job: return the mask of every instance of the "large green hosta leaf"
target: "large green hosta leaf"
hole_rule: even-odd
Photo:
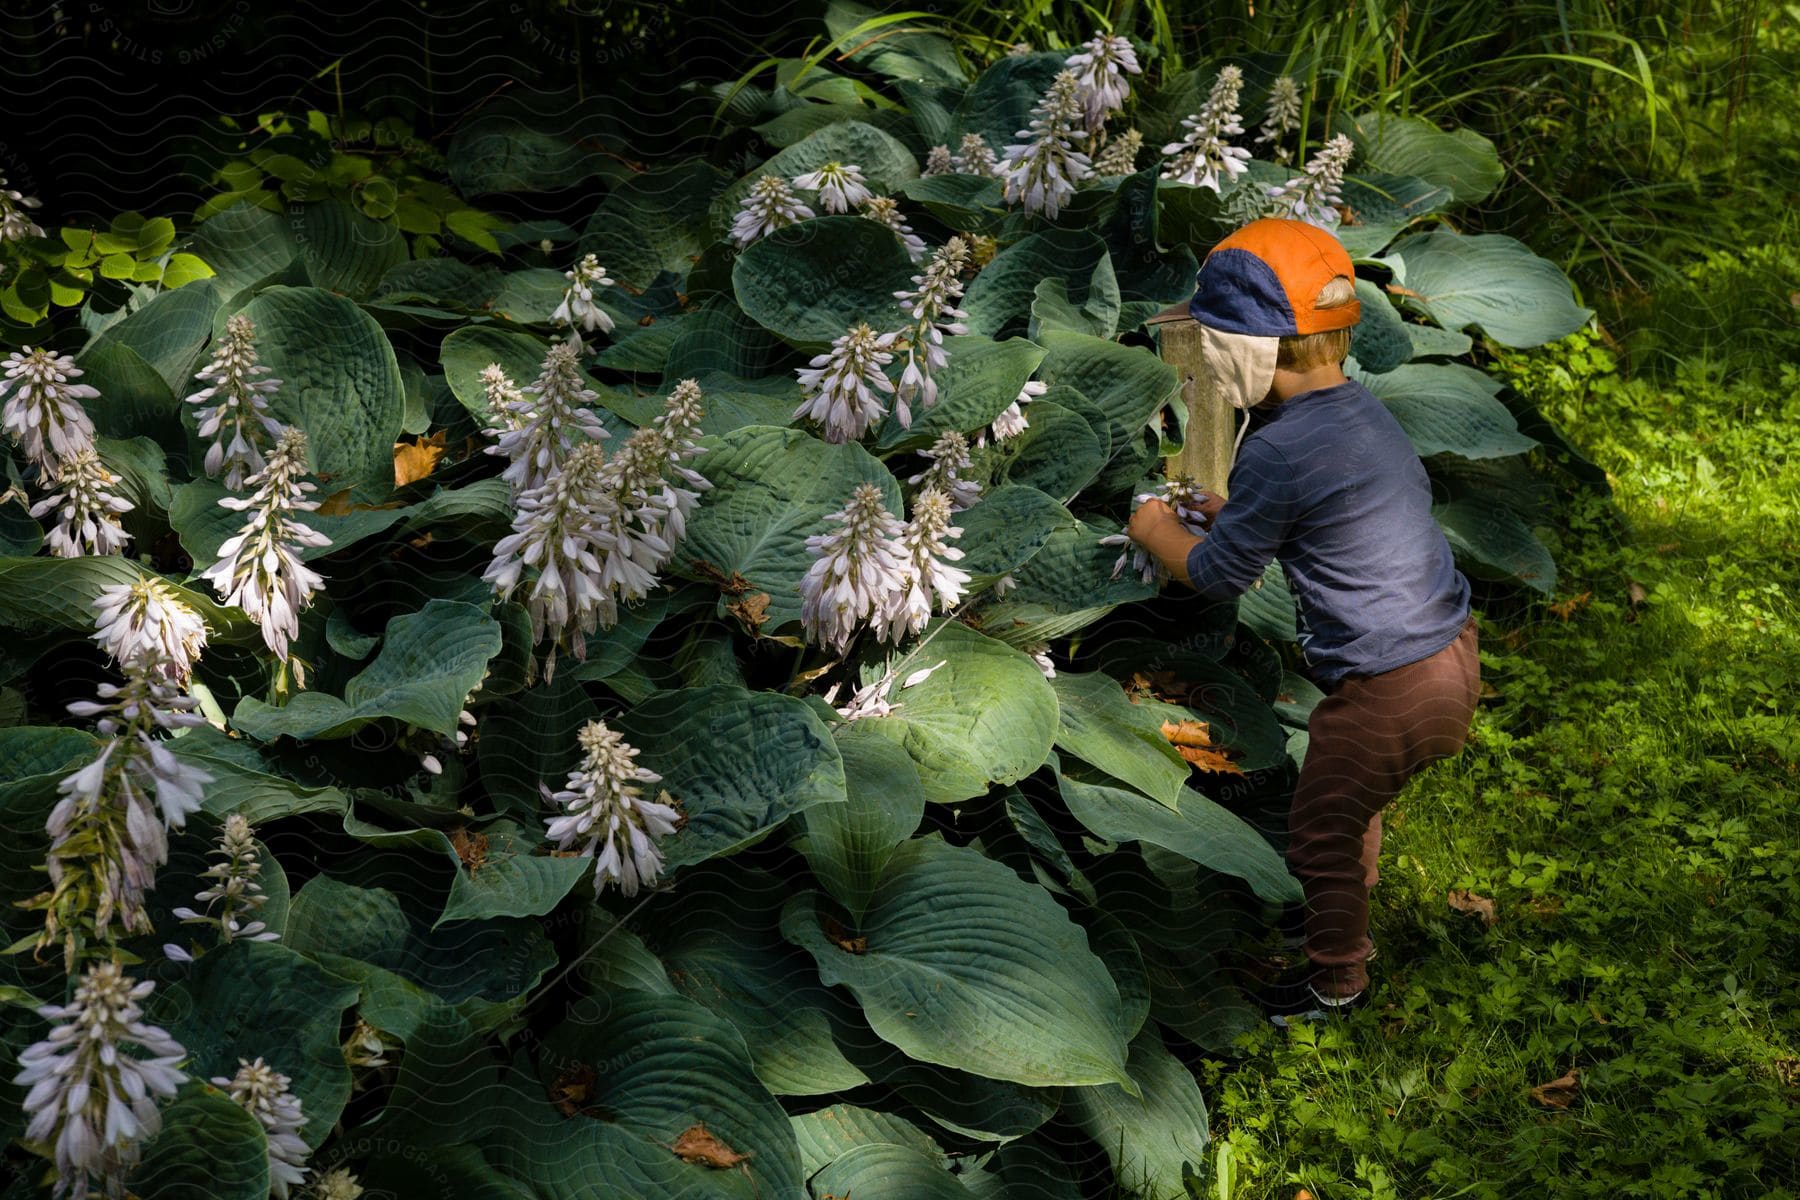
[[[880,425],[877,444],[881,450],[927,448],[941,433],[951,430],[971,434],[985,426],[1014,402],[1044,358],[1043,349],[1019,337],[997,342],[972,335],[945,339],[950,363],[935,377],[941,391],[936,405],[926,408],[913,404],[911,425],[903,428],[892,414]]]
[[[892,671],[900,677],[886,697],[898,707],[891,716],[864,719],[868,727],[900,743],[916,763],[927,801],[954,803],[983,793],[991,783],[1013,783],[1045,762],[1057,725],[1056,696],[1034,662],[1017,650],[952,621],[939,621]],[[903,684],[914,672],[936,666],[929,675],[909,688]]]
[[[898,1144],[877,1142],[856,1146],[839,1155],[808,1182],[813,1200],[851,1196],[873,1200],[968,1200],[969,1190],[939,1161],[920,1149]]]
[[[0,557],[0,625],[35,633],[72,631],[85,636],[93,632],[95,615],[92,605],[104,587],[160,577],[124,556],[89,556],[71,559],[51,557]],[[255,630],[238,609],[221,608],[209,593],[162,581],[183,601],[202,615],[214,640],[240,640]]]
[[[218,560],[220,546],[244,527],[246,514],[221,507],[218,501],[232,494],[217,480],[200,478],[176,486],[168,512],[169,523],[193,562],[207,566]],[[331,541],[326,545],[301,547],[300,556],[304,561],[319,558],[382,532],[408,517],[406,507],[356,507],[339,515],[304,514],[304,523]]]
[[[1333,233],[1354,259],[1371,259],[1414,220],[1440,210],[1454,200],[1449,186],[1410,176],[1377,173],[1352,176],[1345,179],[1341,192],[1343,204],[1352,214],[1351,222],[1338,225]]]
[[[277,273],[295,259],[299,249],[285,214],[277,214],[251,204],[240,203],[210,217],[201,224],[194,234],[194,251],[214,269],[216,282],[226,296],[230,296]]]
[[[611,723],[640,753],[639,762],[663,776],[660,786],[676,797],[686,820],[679,832],[661,842],[668,870],[674,871],[751,845],[792,815],[815,805],[842,803],[845,793],[845,772],[831,734],[809,705],[793,697],[725,685],[661,691]]]
[[[916,831],[924,813],[924,790],[917,768],[903,747],[857,721],[839,726],[834,735],[845,769],[846,803],[814,806],[800,815],[795,843],[823,888],[853,917],[861,917],[894,850]]]
[[[1077,333],[1051,330],[1041,336],[1048,354],[1039,370],[1040,377],[1053,384],[1067,384],[1075,390],[1059,402],[1074,408],[1098,430],[1104,429],[1115,463],[1141,443],[1151,416],[1178,393],[1177,372],[1150,350]]]
[[[893,195],[905,181],[918,177],[918,161],[897,138],[858,120],[833,123],[784,149],[725,190],[712,204],[711,211],[714,232],[722,237],[730,227],[742,201],[757,180],[767,173],[791,179],[811,172],[833,161],[860,166],[869,187],[877,194]],[[815,194],[801,192],[801,196],[819,217],[825,214]]]
[[[1057,529],[1073,527],[1075,519],[1055,500],[1034,488],[1017,484],[1004,484],[986,492],[974,506],[956,515],[957,527],[963,531],[957,541],[966,550],[958,565],[976,578],[1002,575],[1016,569],[1038,552]]]
[[[1102,672],[1085,673],[1059,672],[1052,684],[1059,702],[1060,726],[1055,744],[1173,809],[1179,802],[1191,769],[1160,732],[1161,717],[1129,699],[1117,681]]]
[[[174,396],[184,396],[198,389],[191,377],[201,352],[213,331],[213,324],[225,295],[215,283],[200,283],[162,293],[103,332],[81,357],[85,367],[88,356],[109,347],[131,350],[161,376]],[[105,391],[98,407],[108,407],[128,399]],[[142,398],[131,398],[134,406],[142,405]]]
[[[357,1000],[357,987],[282,942],[252,942],[238,940],[208,951],[189,967],[181,982],[157,989],[147,1007],[151,1018],[164,1026],[189,1052],[188,1074],[201,1079],[234,1075],[241,1059],[263,1058],[271,1067],[289,1076],[309,1118],[299,1135],[315,1148],[326,1139],[350,1095],[350,1073],[340,1049],[339,1030],[343,1012]]]
[[[931,1135],[903,1117],[846,1103],[842,1103],[791,1118],[799,1147],[803,1174],[809,1179],[820,1169],[847,1152],[860,1146],[882,1144],[907,1147],[922,1153],[941,1165],[948,1161],[942,1149]]]
[[[740,253],[732,270],[733,290],[742,309],[762,326],[793,342],[817,346],[839,337],[858,322],[867,322],[879,333],[898,327],[904,318],[893,293],[906,288],[915,270],[897,236],[880,223],[849,214],[803,222],[767,234]]]
[[[1490,140],[1467,128],[1447,132],[1422,119],[1370,110],[1353,116],[1339,115],[1337,131],[1349,134],[1356,146],[1358,166],[1393,175],[1414,176],[1449,189],[1458,203],[1476,203],[1490,196],[1506,173]]]
[[[299,740],[344,737],[372,721],[389,718],[443,734],[454,734],[466,697],[482,679],[487,663],[502,649],[501,625],[478,607],[457,601],[429,600],[420,611],[391,619],[379,653],[370,665],[347,682],[343,699],[319,692],[300,692],[279,709],[249,696],[242,699],[232,717],[235,726],[264,742],[284,735]]]
[[[1026,430],[1003,445],[1005,477],[1013,482],[1031,485],[1055,499],[1068,503],[1103,470],[1111,445],[1076,409],[1086,402],[1065,385],[1052,388],[1028,407]],[[1074,401],[1070,406],[1059,402],[1058,397]]]
[[[1154,596],[1157,588],[1144,583],[1129,564],[1115,577],[1112,572],[1121,548],[1101,544],[1101,539],[1115,532],[1080,521],[1074,528],[1060,529],[1051,535],[1044,547],[1014,573],[1017,588],[982,611],[983,629],[1012,645],[1023,646],[1065,636],[1093,623],[1117,605]]]
[[[582,757],[577,738],[583,724],[600,716],[597,706],[581,686],[579,679],[559,670],[553,680],[524,690],[510,703],[485,708],[476,747],[484,788],[501,808],[521,814],[535,814],[541,806],[539,784],[558,790]]]
[[[1119,294],[1105,243],[1086,230],[1050,230],[1027,237],[1002,251],[975,276],[958,306],[969,314],[965,323],[972,334],[996,336],[1010,328],[1022,333],[1031,315],[1040,282],[1056,279],[1064,284],[1063,302],[1077,309],[1089,304],[1108,327],[1103,332],[1109,337],[1118,314]]]
[[[1209,868],[1247,880],[1258,895],[1272,902],[1298,901],[1301,897],[1299,886],[1279,856],[1254,828],[1220,805],[1190,788],[1181,792],[1178,809],[1159,804],[1100,775],[1075,776],[1065,773],[1058,778],[1062,795],[1072,814],[1095,836],[1108,842],[1141,841],[1164,847]]]
[[[1460,364],[1419,363],[1403,365],[1379,374],[1356,373],[1356,377],[1378,397],[1401,424],[1421,458],[1445,452],[1469,458],[1492,458],[1524,453],[1539,443],[1519,432],[1516,419],[1497,398],[1503,386],[1487,374]]]
[[[189,1080],[161,1112],[162,1129],[146,1144],[140,1164],[131,1174],[130,1192],[142,1200],[244,1200],[266,1200],[270,1193],[268,1140],[258,1119],[223,1091],[197,1078]]]
[[[969,88],[954,115],[948,145],[955,146],[966,133],[980,133],[998,158],[1028,125],[1032,109],[1064,66],[1065,53],[1039,52],[1001,58],[983,72]]]
[[[469,325],[454,330],[442,341],[439,357],[446,381],[459,402],[485,426],[500,424],[500,419],[489,411],[480,374],[490,364],[499,364],[518,388],[529,386],[540,374],[547,347],[542,340],[527,333],[491,325]]]
[[[365,299],[374,293],[386,271],[408,260],[406,239],[397,226],[367,217],[346,201],[334,198],[300,205],[297,218],[293,218],[301,261],[306,265],[308,275],[319,287],[355,299]]]
[[[1370,280],[1358,278],[1354,284],[1361,311],[1360,321],[1351,330],[1351,352],[1357,363],[1367,372],[1379,373],[1390,371],[1409,360],[1413,353],[1413,345],[1408,333],[1408,327],[1388,299],[1386,293]]]
[[[1105,1149],[1119,1185],[1146,1200],[1181,1200],[1191,1194],[1184,1182],[1184,1174],[1200,1175],[1209,1138],[1206,1108],[1194,1075],[1164,1047],[1159,1033],[1150,1026],[1131,1042],[1128,1071],[1140,1094],[1133,1096],[1115,1084],[1070,1090],[1066,1106],[1075,1124]]]
[[[1047,893],[978,851],[929,837],[909,841],[894,855],[860,925],[842,927],[817,892],[795,895],[782,915],[782,933],[813,955],[825,984],[850,987],[875,1033],[916,1059],[1032,1086],[1126,1081],[1124,1018],[1117,987],[1090,948],[1085,933]]]
[[[1569,279],[1555,265],[1535,255],[1519,241],[1501,234],[1464,235],[1440,229],[1405,238],[1394,245],[1388,257],[1404,262],[1403,300],[1449,331],[1476,325],[1493,340],[1510,347],[1533,347],[1559,339],[1582,328],[1594,313],[1576,304]]]
[[[800,617],[799,585],[812,560],[804,539],[832,527],[825,517],[843,508],[859,483],[874,483],[882,488],[890,513],[902,513],[900,486],[879,462],[857,444],[830,445],[800,430],[750,426],[707,441],[711,449],[694,464],[715,485],[688,521],[688,537],[680,551],[680,570],[690,578],[718,582],[702,562],[728,579],[734,573],[769,598],[766,633]],[[722,613],[734,597],[722,594],[718,609]]]
[[[260,359],[283,384],[269,404],[274,417],[306,430],[312,467],[336,488],[359,487],[371,495],[384,496],[393,488],[393,443],[401,430],[405,400],[404,387],[394,353],[379,325],[351,301],[317,288],[270,287],[259,294],[241,311],[255,322]]]
[[[502,1171],[530,1183],[545,1200],[572,1200],[599,1195],[656,1197],[660,1200],[765,1200],[802,1194],[798,1148],[786,1113],[755,1077],[743,1038],[728,1022],[686,998],[624,991],[577,1001],[566,1020],[544,1039],[535,1086],[505,1097],[486,1154]],[[673,1148],[683,1134],[699,1126],[744,1160],[736,1169],[720,1169],[679,1159]],[[585,1112],[565,1117],[547,1097],[551,1088],[584,1065],[594,1072]]]
[[[660,273],[667,270],[683,277],[711,239],[707,220],[712,197],[728,181],[712,165],[700,160],[690,160],[631,176],[608,193],[585,227],[578,250],[596,254],[611,276],[638,289],[648,288]]]
[[[1545,595],[1554,593],[1557,565],[1522,517],[1508,507],[1467,499],[1460,499],[1433,507],[1433,512],[1464,569],[1479,577],[1494,580],[1517,580]]]

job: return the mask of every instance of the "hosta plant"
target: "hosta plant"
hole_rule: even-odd
[[[7,394],[11,487],[0,513],[0,799],[8,819],[5,987],[18,1072],[4,1119],[20,1195],[86,1186],[103,1194],[754,1197],[1182,1195],[1211,1168],[1196,1062],[1226,1054],[1254,1014],[1218,965],[1300,892],[1282,859],[1284,814],[1311,704],[1278,567],[1242,602],[1209,606],[1136,570],[1113,540],[1136,497],[1224,484],[1160,476],[1194,429],[1148,318],[1190,294],[1199,257],[1240,219],[1281,211],[1332,225],[1360,265],[1352,372],[1388,404],[1430,468],[1446,532],[1471,575],[1547,589],[1553,568],[1530,528],[1543,423],[1473,364],[1476,344],[1537,345],[1585,322],[1563,277],[1508,238],[1460,232],[1458,214],[1500,178],[1485,142],[1375,113],[1301,130],[1290,97],[1242,63],[1164,79],[1105,34],[1075,54],[1006,55],[970,79],[947,44],[910,32],[862,44],[833,74],[810,62],[721,95],[720,153],[621,172],[516,115],[477,114],[374,198],[350,168],[301,186],[269,155],[224,168],[238,196],[176,234],[214,273],[30,343]],[[418,201],[454,215],[494,192],[515,212],[584,182],[596,188],[586,227],[543,239],[397,244]],[[90,1019],[132,1063],[111,1103],[46,1082]],[[73,473],[121,501],[73,533],[60,521]],[[505,137],[564,148],[531,171],[498,165]],[[1275,112],[1254,142],[1237,113]]]

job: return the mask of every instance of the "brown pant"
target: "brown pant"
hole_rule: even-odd
[[[1324,995],[1347,996],[1367,987],[1366,961],[1372,949],[1368,935],[1370,891],[1377,882],[1382,808],[1425,766],[1456,754],[1465,744],[1478,694],[1477,624],[1472,616],[1456,640],[1434,655],[1376,676],[1348,676],[1315,707],[1309,722],[1309,743],[1289,818],[1288,864],[1306,892],[1305,950],[1318,972],[1315,985]]]

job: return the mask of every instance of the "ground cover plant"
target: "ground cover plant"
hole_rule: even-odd
[[[1505,235],[1461,233],[1458,218],[1502,179],[1486,142],[1378,110],[1305,125],[1296,82],[1229,60],[1150,77],[1129,42],[1100,33],[1075,52],[1004,54],[971,78],[952,43],[843,6],[827,25],[847,60],[782,60],[711,92],[725,140],[766,149],[730,172],[707,159],[621,164],[504,100],[473,115],[439,148],[318,111],[246,121],[193,214],[56,228],[52,198],[5,192],[8,491],[2,584],[8,1040],[20,1063],[10,1112],[14,1193],[264,1194],[793,1196],[1180,1194],[1217,1167],[1199,1079],[1254,1021],[1220,957],[1299,890],[1281,863],[1278,831],[1313,692],[1292,668],[1293,611],[1276,571],[1240,607],[1167,597],[1118,532],[1135,496],[1207,483],[1157,478],[1188,432],[1184,398],[1145,321],[1190,293],[1199,255],[1240,221],[1278,213],[1333,227],[1360,263],[1354,371],[1401,419],[1443,496],[1437,514],[1472,576],[1550,595],[1557,565],[1534,529],[1588,468],[1530,397],[1471,364],[1569,336],[1589,321],[1561,271]],[[588,180],[605,186],[584,225],[496,214]]]

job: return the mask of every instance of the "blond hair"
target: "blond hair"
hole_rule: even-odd
[[[1294,336],[1284,336],[1279,339],[1277,361],[1278,369],[1303,370],[1341,363],[1350,352],[1351,328],[1335,330]],[[1316,309],[1340,308],[1357,301],[1354,283],[1349,277],[1335,276],[1322,287],[1314,303]]]

